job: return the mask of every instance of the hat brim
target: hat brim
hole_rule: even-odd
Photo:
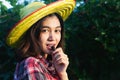
[[[75,1],[73,0],[60,0],[55,2],[54,2],[50,4],[38,9],[27,16],[18,22],[13,28],[8,35],[6,41],[9,46],[14,47],[15,47],[17,42],[18,42],[20,37],[35,23],[42,18],[48,15],[53,13],[57,13],[62,17],[64,21],[66,20],[73,10],[75,6]]]

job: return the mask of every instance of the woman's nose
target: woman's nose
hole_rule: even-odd
[[[50,32],[49,35],[48,40],[51,41],[55,40],[55,36],[53,32]]]

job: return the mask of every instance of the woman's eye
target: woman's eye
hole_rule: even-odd
[[[61,32],[61,30],[59,29],[57,30],[54,31],[56,32]]]
[[[42,29],[41,32],[48,32],[50,30],[46,29]]]

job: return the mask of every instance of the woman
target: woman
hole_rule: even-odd
[[[69,63],[68,58],[66,54],[65,55],[63,50],[64,36],[64,29],[63,20],[65,20],[69,15],[73,9],[75,4],[75,2],[71,0],[67,1],[57,1],[47,6],[44,4],[39,2],[35,2],[28,5],[24,8],[21,11],[22,14],[21,21],[12,29],[7,38],[7,44],[13,47],[17,50],[16,54],[18,62],[16,68],[14,78],[14,80],[68,80],[68,76],[66,71]],[[62,10],[66,11],[66,15],[64,15],[64,13]],[[68,8],[70,9],[70,11],[66,10],[64,10]],[[63,6],[64,4],[64,8]],[[52,6],[52,10],[51,8]],[[62,15],[61,13],[62,11]]]

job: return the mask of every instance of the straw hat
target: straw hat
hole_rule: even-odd
[[[8,45],[12,47],[16,47],[16,43],[19,42],[20,37],[35,23],[42,18],[48,15],[53,13],[57,13],[62,17],[64,21],[66,20],[73,10],[75,6],[75,0],[58,0],[58,1],[51,3],[47,5],[43,3],[39,2],[34,2],[29,4],[25,7],[21,9],[20,14],[21,19],[13,28],[8,35],[6,41]]]

